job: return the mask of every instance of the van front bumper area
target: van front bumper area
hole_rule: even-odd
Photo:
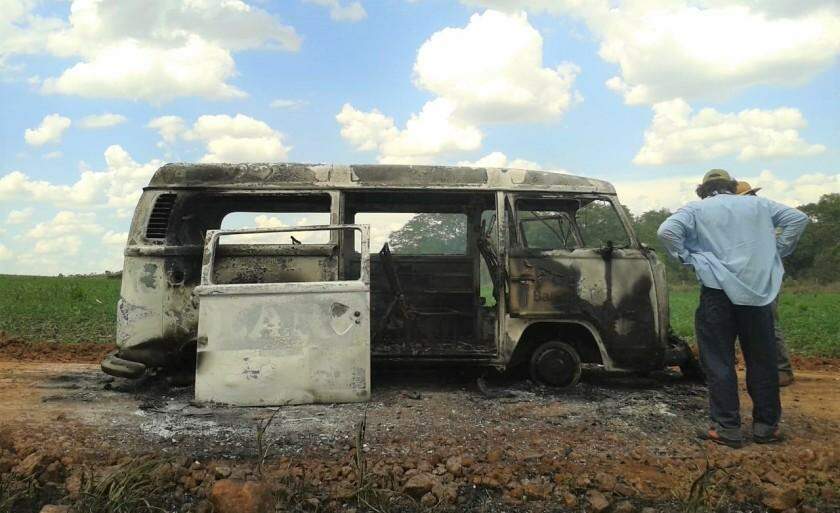
[[[145,364],[118,357],[118,351],[116,350],[107,355],[102,361],[100,365],[103,372],[112,376],[130,379],[137,379],[141,377],[145,374],[147,367]]]

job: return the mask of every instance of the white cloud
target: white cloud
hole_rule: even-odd
[[[362,4],[358,1],[351,1],[343,4],[340,0],[306,0],[307,2],[329,8],[331,20],[340,21],[348,21],[355,22],[366,18],[367,14]]]
[[[27,144],[34,146],[41,146],[48,143],[59,143],[64,133],[71,124],[71,119],[55,113],[44,117],[38,127],[25,130],[24,138]]]
[[[736,113],[722,113],[711,108],[705,108],[692,115],[692,108],[682,98],[653,105],[654,115],[652,123],[645,133],[645,144],[633,160],[638,165],[660,165],[672,163],[710,160],[733,155],[740,160],[814,155],[825,151],[825,146],[808,143],[801,138],[798,130],[806,126],[806,122],[799,110],[791,108],[780,108],[773,110],[749,109]]]
[[[34,246],[34,253],[39,255],[48,254],[59,254],[73,256],[77,255],[82,244],[82,240],[79,236],[73,235],[67,235],[53,238],[38,240]]]
[[[45,160],[52,160],[57,159],[63,156],[63,153],[60,151],[51,151],[41,156]]]
[[[47,35],[51,32],[63,27],[65,22],[56,18],[47,18],[35,15],[31,12],[35,4],[33,0],[5,0],[0,11],[0,72],[11,70],[17,65],[11,65],[7,62],[13,55],[37,53],[45,50]]]
[[[478,167],[486,167],[505,168],[524,169],[541,170],[542,168],[538,163],[523,159],[514,159],[510,160],[504,153],[496,151],[484,156],[476,161],[462,161],[458,162],[457,166]]]
[[[308,102],[304,100],[288,99],[274,99],[270,104],[270,108],[285,109],[294,109],[299,108],[305,106]]]
[[[0,244],[0,261],[9,260],[13,259],[13,253],[7,247],[2,244]]]
[[[137,99],[157,103],[185,96],[198,96],[214,99],[238,98],[246,94],[227,82],[237,74],[232,53],[247,49],[262,48],[295,51],[300,47],[300,39],[293,28],[282,24],[266,11],[240,0],[217,2],[202,0],[123,0],[117,3],[92,0],[73,0],[68,20],[44,19],[31,15],[32,2],[21,3],[5,21],[0,18],[0,35],[8,33],[13,41],[0,44],[0,60],[19,54],[46,54],[63,58],[77,58],[77,62],[58,75],[43,79],[42,92],[97,97]]]
[[[174,48],[163,48],[147,47],[136,41],[121,41],[101,50],[92,59],[77,64],[66,70],[57,78],[45,79],[42,92],[75,95],[91,98],[123,98],[149,101],[155,103],[171,100],[180,96],[200,96],[213,99],[245,98],[245,93],[224,81],[235,73],[234,60],[227,50],[211,44],[193,35],[181,46]]]
[[[478,128],[463,121],[454,116],[455,104],[443,98],[439,98],[425,104],[420,113],[412,115],[402,130],[395,128],[393,119],[385,116],[376,110],[366,113],[357,110],[349,104],[345,104],[336,119],[342,126],[342,135],[360,150],[378,149],[380,163],[402,164],[417,163],[432,163],[438,155],[455,152],[476,150],[480,147],[483,136]]]
[[[377,150],[384,142],[397,136],[398,131],[394,125],[394,120],[386,116],[376,109],[369,112],[363,112],[356,109],[351,104],[344,104],[340,113],[336,116],[336,120],[342,125],[341,132],[342,137],[346,139],[360,151],[366,151]]]
[[[637,214],[653,209],[665,208],[674,210],[689,202],[698,200],[695,190],[702,176],[685,176],[668,178],[643,180],[623,180],[614,182],[620,201]],[[816,201],[824,194],[840,193],[840,174],[811,173],[787,180],[776,177],[772,172],[766,170],[755,176],[744,176],[733,172],[736,179],[747,181],[754,187],[761,187],[760,195],[791,206],[797,206]]]
[[[543,39],[539,32],[530,25],[525,13],[507,14],[496,11],[488,11],[482,14],[474,14],[465,28],[446,28],[432,35],[419,49],[414,68],[416,85],[455,103],[459,117],[476,122],[537,121],[558,118],[578,99],[576,93],[572,90],[576,76],[580,71],[578,66],[568,63],[552,68],[543,67]]]
[[[178,116],[170,115],[166,115],[164,116],[156,117],[149,121],[147,127],[157,130],[163,141],[169,144],[176,142],[177,138],[185,131],[184,120]]]
[[[464,28],[446,28],[432,35],[420,48],[414,67],[415,85],[438,95],[435,99],[425,103],[420,112],[412,115],[403,129],[397,128],[394,119],[374,109],[365,113],[346,103],[336,117],[341,127],[341,135],[360,151],[376,150],[381,163],[436,163],[443,155],[475,150],[481,147],[483,136],[479,124],[493,122],[526,122],[559,118],[576,100],[578,95],[571,90],[579,68],[572,64],[563,64],[554,69],[543,67],[542,36],[529,24],[525,13],[507,14],[495,11],[473,16]]]
[[[96,222],[96,214],[91,212],[83,213],[68,211],[60,211],[50,221],[39,223],[34,227],[25,233],[25,237],[32,239],[42,239],[70,235],[93,234],[99,234],[105,230]]]
[[[125,246],[128,236],[128,232],[117,232],[109,230],[102,237],[102,242],[107,245],[121,247]]]
[[[64,208],[112,208],[118,217],[128,217],[133,210],[143,188],[148,182],[155,170],[163,164],[160,160],[153,160],[145,164],[138,164],[120,145],[111,145],[104,153],[107,170],[98,172],[83,167],[79,180],[71,185],[58,185],[50,182],[32,179],[20,171],[14,171],[0,177],[0,200],[37,202]]]
[[[85,117],[79,122],[79,126],[86,129],[96,129],[112,127],[126,122],[127,118],[123,115],[110,113],[105,113],[98,115],[90,115]]]
[[[20,224],[24,223],[30,219],[34,210],[30,207],[19,210],[13,210],[9,212],[7,216],[6,223],[10,225],[16,224]]]
[[[731,0],[595,0],[583,2],[576,0],[464,0],[469,4],[509,10],[525,9],[570,16],[583,20],[600,43],[600,55],[604,60],[618,65],[621,73],[607,82],[608,87],[622,94],[628,104],[650,104],[679,97],[689,99],[726,97],[757,84],[795,86],[805,82],[833,65],[840,50],[840,4],[834,1],[787,2],[783,1],[739,2]]]
[[[77,255],[83,243],[82,236],[96,235],[102,232],[103,228],[96,223],[96,216],[92,213],[80,213],[69,211],[59,211],[52,220],[38,224],[27,232],[24,237],[35,240],[33,249],[35,254],[39,255],[60,253],[70,255]]]
[[[208,153],[202,157],[201,162],[268,162],[285,160],[291,148],[283,144],[283,135],[264,122],[241,114],[232,117],[227,115],[205,115],[198,118],[191,129],[183,134],[187,140],[202,140],[206,145]]]

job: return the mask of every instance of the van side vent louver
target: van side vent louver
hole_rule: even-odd
[[[161,194],[157,198],[149,218],[146,231],[146,239],[165,239],[169,223],[169,219],[176,199],[176,194]]]

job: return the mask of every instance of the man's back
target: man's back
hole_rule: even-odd
[[[798,211],[762,197],[719,194],[699,201],[690,203],[678,211],[661,226],[659,233],[671,253],[694,268],[699,280],[707,287],[724,290],[735,304],[762,306],[771,302],[778,293],[784,272],[780,257],[787,255],[788,247],[793,248],[808,218]],[[777,241],[775,230],[778,225],[787,230]]]

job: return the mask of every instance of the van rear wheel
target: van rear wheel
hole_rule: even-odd
[[[530,374],[533,381],[552,387],[567,388],[577,384],[581,376],[581,360],[577,351],[569,344],[558,341],[550,341],[542,344],[536,348],[532,354],[530,362]]]

